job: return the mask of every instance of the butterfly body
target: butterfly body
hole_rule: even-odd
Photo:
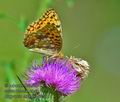
[[[25,46],[25,47],[29,48],[30,51],[32,51],[40,53],[47,55],[54,56],[58,55],[62,48],[62,31],[59,18],[58,17],[57,13],[53,9],[49,9],[43,16],[43,17],[29,26],[28,27],[26,32],[25,33],[24,42],[23,42]]]

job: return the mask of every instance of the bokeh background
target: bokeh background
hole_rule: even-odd
[[[16,74],[24,73],[29,66],[30,66],[35,59],[39,61],[42,55],[29,52],[23,45],[23,40],[24,32],[28,24],[34,21],[40,17],[46,9],[50,8],[54,8],[58,13],[61,19],[63,31],[63,41],[64,39],[63,50],[64,54],[69,56],[71,55],[82,58],[88,61],[91,69],[88,78],[82,83],[79,91],[72,95],[66,98],[66,102],[120,102],[120,0],[0,0],[0,102],[18,102],[22,100],[9,100],[4,97],[5,93],[4,91],[5,87],[4,86],[6,82],[13,83],[18,83],[18,79],[16,78]]]

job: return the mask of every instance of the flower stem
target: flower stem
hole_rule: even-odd
[[[60,102],[60,94],[56,92],[56,94],[54,94],[54,102]]]
[[[61,94],[57,92],[54,88],[48,87],[44,85],[42,86],[40,91],[41,91],[42,94],[43,92],[43,97],[46,101],[47,99],[47,102],[62,102],[60,101],[61,95]]]

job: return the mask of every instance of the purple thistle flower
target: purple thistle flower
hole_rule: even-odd
[[[50,58],[50,59],[46,61],[44,58],[43,63],[43,65],[42,66],[34,65],[30,71],[28,73],[28,79],[26,81],[27,84],[31,86],[39,87],[39,86],[44,84],[45,85],[48,87],[52,87],[53,88],[58,92],[64,95],[68,95],[73,93],[77,91],[79,89],[80,85],[81,78],[77,76],[77,74],[76,70],[70,68],[71,66],[71,64],[64,58],[61,59],[59,58],[54,59]]]

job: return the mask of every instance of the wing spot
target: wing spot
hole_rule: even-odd
[[[30,27],[33,27],[33,25],[30,25]]]
[[[54,36],[54,34],[50,34],[53,36]]]
[[[50,24],[50,22],[47,22],[47,24]]]
[[[57,36],[54,37],[59,38],[60,36],[55,35]]]
[[[52,19],[53,19],[53,16],[49,17]]]
[[[55,17],[55,14],[53,14],[53,17]]]
[[[27,27],[27,31],[30,31],[29,27],[28,29]]]
[[[56,25],[57,28],[61,27],[59,26],[61,25]]]
[[[55,25],[53,22],[52,25]]]
[[[58,42],[61,40],[59,39],[53,39]]]
[[[51,33],[46,33],[48,35]]]
[[[49,37],[52,39],[54,39],[54,37]]]

